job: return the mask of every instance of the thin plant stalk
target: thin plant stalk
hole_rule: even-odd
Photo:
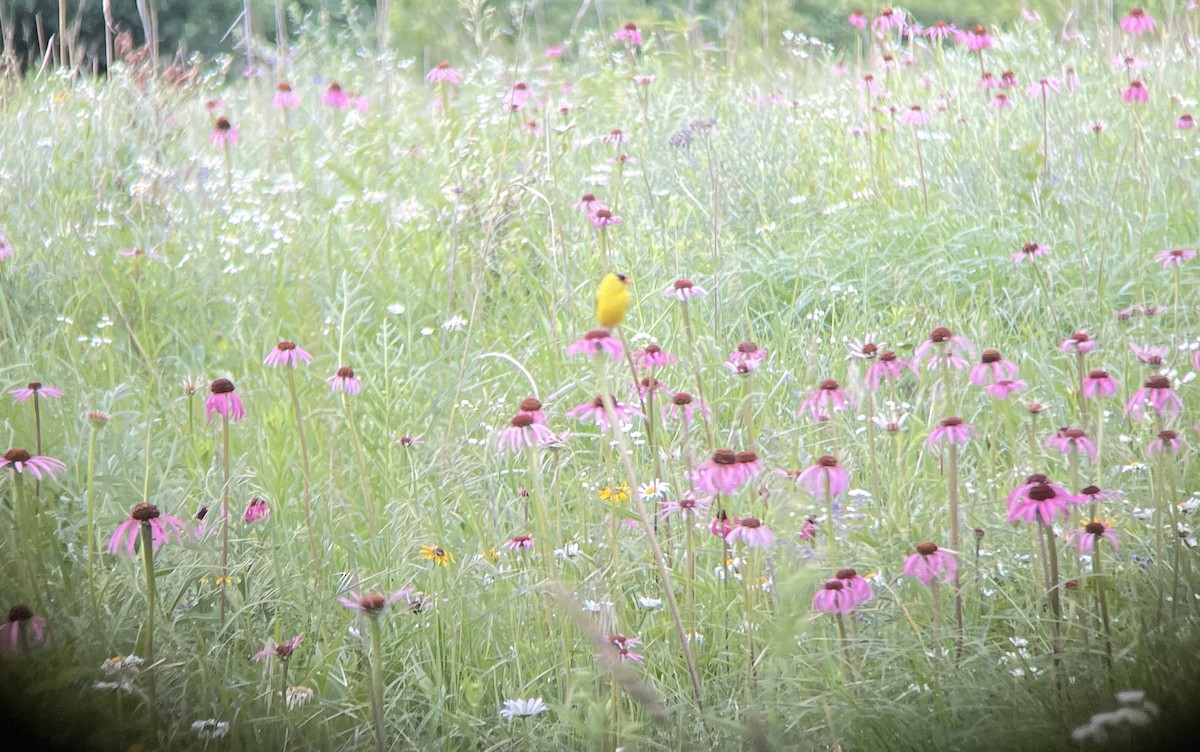
[[[743,391],[741,403],[742,418],[746,435],[747,445],[747,449],[753,450],[756,445],[755,431],[753,421],[752,390],[752,374],[746,373],[743,379]]]
[[[701,402],[705,402],[702,377],[701,375],[694,331],[690,315],[690,307],[688,301],[681,301],[680,306],[686,337],[693,356],[692,360],[697,389],[697,395]],[[703,420],[708,444],[712,446],[712,432],[708,420]]]
[[[153,557],[153,539],[151,526],[146,522],[141,522],[140,527],[140,536],[146,586],[145,652],[147,665],[153,667],[154,659],[154,624],[156,593],[156,584]],[[149,686],[150,706],[155,708],[155,673],[151,669],[149,679]]]
[[[1053,662],[1055,667],[1056,679],[1056,684],[1061,684],[1061,661],[1062,651],[1061,628],[1062,613],[1060,593],[1060,583],[1056,539],[1053,527],[1042,522],[1038,522],[1044,534],[1048,579],[1046,590],[1051,613]]]
[[[1101,555],[1099,535],[1094,543],[1092,559],[1092,572],[1094,580],[1095,595],[1105,637],[1106,666],[1111,670],[1113,662],[1111,629],[1107,601],[1104,587],[1105,583],[1102,570]]]
[[[370,486],[366,453],[360,438],[355,419],[353,410],[344,392],[342,399],[355,449],[358,466],[358,473],[368,528],[373,540],[377,538],[377,528],[374,510],[374,506]]]
[[[227,598],[226,587],[229,581],[228,570],[229,526],[229,500],[231,479],[230,462],[230,439],[229,418],[227,412],[222,414],[223,449],[222,454],[223,475],[221,513],[222,523],[222,543],[219,621],[224,625],[227,605]]]
[[[835,503],[832,491],[832,480],[826,472],[824,480],[824,491],[828,515],[828,555],[830,568],[835,575],[839,568],[838,563],[837,529],[835,513]]]
[[[87,520],[88,572],[89,591],[92,599],[93,611],[97,605],[94,580],[97,555],[97,543],[95,529],[95,453],[97,436],[99,428],[96,424],[92,422],[89,436],[87,462],[86,485]]]
[[[950,518],[950,547],[957,557],[960,551],[959,488],[959,468],[958,445],[951,443],[948,448],[948,495]],[[956,640],[956,657],[961,654],[964,632],[962,594],[960,582],[959,568],[955,568],[953,581],[955,604]]]
[[[35,445],[36,449],[35,453],[39,456],[43,454],[41,425],[40,418],[40,403],[38,391],[34,390],[32,396],[32,406],[35,423]],[[40,478],[35,479],[35,496],[40,500]]]
[[[925,215],[928,216],[929,212],[926,175],[920,141],[916,126],[913,124],[912,129],[913,137],[919,170]]]
[[[371,635],[370,677],[372,714],[376,740],[376,752],[387,752],[386,733],[384,718],[384,700],[382,627],[378,615],[373,614],[368,617],[368,622]]]
[[[298,394],[295,382],[294,369],[289,367],[286,371],[288,388],[293,408],[300,447],[305,518],[310,547],[310,552],[313,562],[315,584],[317,592],[321,593],[320,559],[314,533],[311,510],[311,475],[309,454]]]

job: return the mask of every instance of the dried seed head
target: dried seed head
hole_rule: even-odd
[[[738,463],[752,463],[757,462],[759,458],[755,451],[748,450],[737,452],[736,458]]]
[[[1089,372],[1088,378],[1093,379],[1105,379],[1109,377],[1109,376],[1106,370],[1096,369]]]
[[[999,362],[1002,358],[1000,352],[994,349],[985,349],[981,355],[981,362],[985,364],[990,364]]]
[[[1042,502],[1056,498],[1058,494],[1052,486],[1044,482],[1034,485],[1027,493],[1027,497],[1036,502]]]
[[[854,568],[844,568],[838,570],[835,574],[836,579],[845,580],[852,579],[858,576],[858,574]]]
[[[33,618],[33,613],[29,607],[22,604],[12,606],[8,614],[7,622],[23,622]]]
[[[31,454],[23,448],[12,448],[3,456],[9,463],[28,462],[31,458]]]
[[[520,402],[519,407],[520,410],[526,412],[536,412],[542,409],[542,404],[537,398],[526,398]]]
[[[924,542],[917,545],[916,549],[917,553],[923,556],[931,556],[939,550],[937,545],[931,542]]]
[[[985,529],[977,527],[973,529],[973,531],[976,541],[982,541],[985,536]]]
[[[722,465],[734,465],[737,461],[737,456],[734,451],[727,449],[721,449],[714,451],[712,456],[712,460],[715,464]]]
[[[1176,431],[1168,429],[1164,429],[1158,433],[1158,438],[1164,442],[1172,442],[1177,440],[1178,435]]]
[[[1087,496],[1096,496],[1101,493],[1101,489],[1094,485],[1090,485],[1083,488],[1080,493]]]
[[[201,506],[194,518],[199,521],[203,521],[207,515],[209,510],[207,506]]]
[[[229,120],[225,116],[221,116],[217,118],[215,125],[215,129],[222,131],[227,131],[231,130],[232,126]]]
[[[527,428],[533,424],[534,420],[531,415],[524,413],[519,413],[510,420],[510,426],[517,428]]]
[[[751,517],[745,517],[740,519],[740,526],[755,529],[761,526],[761,522],[757,518]]]
[[[1084,527],[1085,532],[1089,534],[1098,536],[1103,534],[1107,528],[1102,523],[1093,520]]]
[[[1170,389],[1170,380],[1164,375],[1153,375],[1145,381],[1144,386],[1147,389]]]
[[[1079,583],[1078,579],[1070,579],[1064,583],[1063,587],[1067,590],[1076,591],[1079,587]]]
[[[86,414],[86,418],[93,427],[99,428],[105,425],[109,420],[109,415],[101,411],[90,411]]]
[[[943,343],[949,341],[953,335],[950,329],[946,327],[940,326],[932,329],[929,339],[935,343]]]
[[[829,455],[825,455],[817,458],[816,464],[821,467],[829,468],[838,466],[838,460],[833,456]]]
[[[681,406],[689,405],[693,402],[693,398],[689,393],[683,392],[678,392],[673,395],[672,400],[673,404]]]
[[[221,378],[213,381],[210,386],[210,392],[213,394],[224,394],[234,392],[235,388],[232,382],[228,379]]]
[[[148,503],[140,503],[133,507],[130,516],[139,522],[146,523],[160,516],[160,512],[155,505]]]
[[[840,387],[837,381],[833,379],[825,379],[820,382],[819,388],[823,391],[836,391],[840,389]]]
[[[281,351],[290,351],[296,349],[296,342],[288,340],[284,340],[279,342],[275,348]]]

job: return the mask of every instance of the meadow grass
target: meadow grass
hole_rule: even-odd
[[[5,704],[48,738],[94,748],[371,749],[1070,749],[1073,729],[1117,707],[1116,690],[1144,690],[1159,711],[1148,727],[1110,725],[1108,743],[1165,744],[1195,693],[1194,450],[1151,456],[1146,447],[1166,427],[1195,441],[1196,259],[1165,270],[1154,255],[1196,242],[1196,132],[1175,127],[1197,98],[1192,17],[1182,11],[1147,35],[1061,37],[1049,21],[996,31],[982,66],[1019,78],[999,110],[974,52],[891,36],[863,56],[790,33],[771,51],[705,50],[669,29],[647,29],[641,50],[585,30],[560,60],[526,44],[453,62],[465,80],[442,95],[412,60],[372,56],[311,29],[296,42],[286,74],[302,105],[282,113],[268,78],[228,82],[220,64],[183,89],[120,68],[103,81],[46,75],[6,85],[0,124],[3,226],[14,253],[2,261],[4,378],[15,388],[37,381],[64,391],[38,400],[42,453],[67,465],[36,489],[28,473],[5,473],[2,599],[46,619],[52,645],[17,644],[5,667]],[[641,409],[624,359],[567,358],[566,347],[594,326],[594,288],[608,270],[631,275],[633,303],[620,330],[629,349],[656,342],[680,360],[652,375],[705,401],[712,414],[683,433],[678,421],[622,424],[619,436],[565,414],[599,393],[598,372],[620,402]],[[760,518],[777,536],[769,549],[723,546],[705,518],[687,527],[652,514],[696,666],[698,698],[650,545],[631,498],[603,490],[662,480],[672,502],[692,495],[687,468],[721,448],[754,449],[766,467],[719,503],[731,516]],[[1035,526],[1006,520],[1005,497],[1035,471],[1069,486],[1123,490],[1098,510],[1120,533],[1118,552],[1102,540],[1103,570],[1059,537],[1056,580],[1048,588]],[[927,367],[869,395],[849,345],[870,335],[905,359],[941,325],[1016,362],[1026,390],[995,400],[957,371]],[[154,551],[153,663],[105,671],[104,661],[149,651],[145,559],[106,552],[109,534],[143,500],[187,522],[188,534]],[[948,481],[958,493],[963,631],[955,629],[953,586],[924,587],[901,570],[923,540],[949,548]],[[557,445],[513,454],[497,451],[497,435],[530,396],[542,400]],[[875,597],[838,616],[811,608],[814,593],[841,566],[868,576]],[[831,508],[785,476],[831,454],[850,470],[852,490]],[[1124,406],[1147,377],[1162,371],[1185,404],[1182,415],[1132,420]],[[1084,359],[1119,382],[1115,397],[1078,401],[1077,359],[1059,345],[1079,330],[1099,343]],[[823,379],[837,379],[854,403],[817,421],[796,409]],[[205,420],[210,380],[230,378],[247,411],[242,421]],[[1077,424],[1100,446],[1099,461],[1072,463],[1042,442]],[[978,429],[949,470],[947,450],[925,439],[950,414]],[[4,408],[9,446],[34,450],[34,411],[27,401]],[[376,618],[340,605],[349,592],[389,593],[414,588]],[[590,192],[623,220],[601,234],[574,204]],[[291,374],[262,362],[281,339],[313,354]],[[769,351],[749,378],[724,365],[743,340]],[[547,712],[507,722],[498,710],[515,698],[543,698]],[[370,102],[365,112],[322,104],[331,81]],[[684,306],[662,293],[683,277],[711,293]],[[251,657],[298,634],[304,639],[287,660]],[[618,661],[616,634],[639,638],[642,661]],[[218,114],[239,131],[228,149],[209,141]],[[1128,344],[1167,346],[1162,363],[1141,364]],[[341,366],[362,380],[359,394],[330,391]],[[1062,85],[1043,102],[1023,92],[1044,76]],[[247,523],[242,512],[255,496],[268,502],[270,518]],[[1148,104],[1122,102],[1133,77],[1146,81]],[[1075,504],[1055,525],[1062,537],[1089,511]],[[194,721],[228,722],[227,735],[205,740]],[[518,80],[533,94],[518,112],[505,107]],[[1011,260],[1030,242],[1052,248],[1029,263]],[[1103,589],[1109,610],[1111,652],[1094,598]],[[96,561],[89,567],[88,504],[94,505]],[[933,118],[923,126],[902,121],[916,103]],[[382,735],[373,724],[373,681],[379,681]],[[308,687],[312,698],[289,709],[284,695]],[[516,535],[533,535],[533,549],[503,548]]]

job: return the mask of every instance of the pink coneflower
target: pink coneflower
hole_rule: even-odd
[[[260,521],[269,521],[270,515],[270,509],[268,504],[265,500],[258,497],[254,497],[250,501],[244,512],[243,518],[246,523],[254,523]]]
[[[1082,392],[1085,398],[1107,397],[1115,395],[1117,391],[1117,384],[1109,375],[1107,371],[1100,369],[1094,369],[1089,372],[1082,382]]]
[[[252,660],[262,660],[268,658],[277,658],[284,661],[289,660],[294,652],[300,646],[303,636],[302,634],[297,634],[292,638],[282,643],[278,643],[272,638],[270,639],[267,647],[259,651],[252,656]]]
[[[981,73],[979,81],[977,83],[977,88],[984,90],[1001,88],[1001,81],[992,73],[986,70]]]
[[[1026,389],[1028,385],[1022,380],[1013,380],[1003,379],[985,387],[985,392],[991,397],[995,399],[1006,399],[1014,393]]]
[[[601,209],[589,215],[589,219],[595,229],[600,230],[604,229],[608,227],[622,224],[623,220],[620,216],[613,214],[609,209]]]
[[[1125,411],[1128,416],[1135,420],[1142,420],[1145,415],[1145,407],[1147,403],[1160,414],[1172,418],[1177,417],[1183,408],[1181,399],[1172,391],[1170,380],[1165,375],[1154,375],[1146,380],[1143,387],[1135,392],[1127,403]]]
[[[662,501],[660,513],[665,518],[678,515],[687,520],[694,520],[700,517],[706,517],[713,500],[707,497],[695,498],[688,497],[673,501]]]
[[[514,112],[523,108],[531,95],[527,85],[523,82],[516,82],[510,91],[506,99],[506,106],[508,110]]]
[[[320,97],[321,101],[328,106],[338,109],[348,109],[351,105],[351,98],[342,88],[339,83],[335,81],[330,84]]]
[[[527,415],[536,423],[543,424],[547,424],[547,418],[540,400],[531,397],[523,400],[519,403],[518,410],[518,414]]]
[[[301,362],[306,364],[312,361],[311,355],[297,346],[295,342],[288,340],[279,342],[264,360],[264,364],[272,366],[285,365],[295,368]]]
[[[1120,28],[1127,33],[1134,35],[1139,35],[1145,32],[1152,30],[1155,24],[1155,20],[1140,7],[1134,7],[1119,22]]]
[[[281,110],[293,109],[299,107],[300,103],[299,95],[295,92],[289,82],[285,81],[280,81],[272,100],[272,104],[273,108]]]
[[[226,117],[222,116],[217,118],[210,134],[210,140],[213,145],[224,148],[232,147],[238,145],[239,135],[239,131],[237,127],[233,126]]]
[[[6,234],[0,233],[0,260],[4,260],[12,257],[15,253],[15,249],[11,244]]]
[[[1140,345],[1131,342],[1128,346],[1140,363],[1153,366],[1161,366],[1169,354],[1169,348],[1166,346]]]
[[[1131,80],[1128,87],[1122,91],[1121,96],[1122,102],[1129,103],[1137,102],[1144,103],[1148,102],[1148,92],[1142,81],[1138,79]]]
[[[637,75],[632,77],[632,81],[636,84],[643,87],[648,87],[655,79],[655,75]]]
[[[20,657],[30,648],[38,646],[48,646],[52,643],[44,617],[35,616],[30,608],[24,605],[15,605],[9,610],[6,621],[0,627],[0,657],[7,658]]]
[[[993,47],[993,41],[986,29],[983,25],[976,24],[973,28],[958,32],[956,36],[956,40],[972,52],[976,52]]]
[[[841,580],[835,578],[826,581],[821,588],[817,590],[812,599],[812,610],[838,614],[848,614],[852,612],[855,606],[855,598],[845,587]]]
[[[664,367],[677,362],[677,360],[675,356],[661,349],[659,345],[651,343],[644,348],[635,351],[635,364],[639,369],[656,368]]]
[[[445,84],[457,86],[462,83],[463,77],[462,73],[451,67],[448,62],[443,61],[427,72],[425,79],[431,83]]]
[[[1035,258],[1048,255],[1051,251],[1051,247],[1038,243],[1025,243],[1020,253],[1013,254],[1011,258],[1014,264],[1019,264],[1023,261],[1034,263]]]
[[[958,31],[954,25],[944,21],[938,20],[924,30],[924,34],[928,39],[943,40],[955,36]]]
[[[1075,354],[1091,352],[1095,348],[1096,343],[1086,331],[1081,330],[1072,334],[1060,343],[1059,350],[1064,353]]]
[[[25,387],[17,388],[8,391],[13,397],[13,404],[26,402],[36,395],[40,398],[50,397],[53,398],[60,398],[64,395],[60,389],[44,385],[39,382],[29,382]]]
[[[139,259],[146,258],[152,260],[160,261],[164,260],[164,256],[152,250],[148,250],[141,248],[132,248],[124,250],[118,252],[118,255],[126,258]]]
[[[682,418],[685,423],[691,423],[697,410],[707,417],[709,413],[707,406],[686,392],[677,392],[671,396],[670,401],[663,407],[664,420]]]
[[[756,452],[749,450],[744,450],[736,453],[737,469],[740,480],[744,483],[760,473],[763,469],[763,465]]]
[[[972,438],[976,437],[978,433],[975,427],[962,421],[960,417],[952,416],[944,419],[930,432],[927,438],[927,445],[935,446],[941,443],[947,443],[960,446],[964,445]]]
[[[1093,553],[1096,542],[1101,538],[1107,539],[1115,552],[1120,548],[1116,530],[1100,521],[1093,519],[1080,528],[1071,531],[1070,538],[1081,554],[1089,555]]]
[[[228,379],[221,378],[213,381],[210,386],[210,394],[205,403],[205,412],[206,420],[212,421],[214,415],[219,415],[235,422],[245,417],[245,409],[243,403],[235,392],[234,384]]]
[[[868,367],[865,377],[865,385],[874,392],[882,381],[897,382],[906,369],[917,376],[917,372],[912,363],[899,359],[895,352],[887,349],[879,353],[878,359]]]
[[[1075,428],[1060,428],[1055,435],[1044,440],[1043,444],[1046,448],[1053,449],[1065,455],[1073,453],[1080,454],[1086,454],[1090,462],[1095,463],[1097,459],[1097,449],[1094,443],[1088,438],[1083,430]]]
[[[1014,105],[1011,99],[1010,99],[1003,93],[998,93],[989,101],[989,105],[995,109],[999,110],[1012,109]]]
[[[612,34],[613,41],[624,42],[631,46],[641,46],[643,42],[642,34],[634,23],[629,22]]]
[[[551,46],[546,48],[544,52],[545,57],[553,59],[560,59],[564,57],[565,52],[563,48],[555,46]]]
[[[632,384],[633,389],[638,395],[640,399],[645,400],[652,395],[657,394],[662,394],[668,397],[673,393],[665,383],[654,377],[644,377],[639,381]]]
[[[21,448],[11,448],[0,460],[0,467],[12,467],[17,473],[23,473],[27,470],[36,477],[39,481],[47,476],[52,478],[66,469],[65,463],[57,459],[46,456],[36,456]]]
[[[1124,495],[1122,491],[1111,489],[1102,489],[1094,485],[1089,485],[1080,490],[1080,496],[1085,502],[1094,505],[1101,502],[1112,502],[1121,500]]]
[[[1068,92],[1075,92],[1081,87],[1080,78],[1073,67],[1068,67],[1065,72],[1064,81]]]
[[[921,126],[929,124],[932,120],[932,116],[918,104],[913,104],[909,109],[901,114],[899,118],[900,122],[912,126]]]
[[[834,379],[825,379],[820,384],[817,390],[804,400],[798,409],[798,413],[807,413],[815,420],[821,420],[826,418],[835,411],[844,410],[850,402],[849,394]]]
[[[545,424],[536,422],[532,416],[526,413],[519,413],[510,420],[510,425],[499,432],[497,442],[498,449],[516,454],[530,447],[543,446],[555,440],[555,435]]]
[[[850,485],[850,477],[849,472],[845,467],[840,465],[835,457],[830,455],[825,455],[818,458],[815,463],[804,470],[797,477],[796,482],[803,486],[808,493],[818,500],[827,500],[827,495],[835,498],[846,492]]]
[[[1026,7],[1023,7],[1020,12],[1021,21],[1022,20],[1029,23],[1035,23],[1039,21],[1041,17],[1037,11]]]
[[[601,328],[589,331],[580,339],[569,345],[566,352],[568,356],[582,355],[589,356],[595,356],[606,353],[616,360],[620,360],[624,353],[624,348],[620,341],[612,335],[610,330]]]
[[[1032,484],[1022,493],[1011,496],[1007,517],[1010,522],[1019,520],[1031,523],[1041,520],[1045,525],[1052,525],[1054,517],[1059,516],[1065,519],[1068,513],[1068,504],[1080,504],[1086,501],[1081,497],[1070,494],[1064,487],[1045,481]]]
[[[740,540],[752,548],[769,548],[775,539],[775,535],[760,521],[753,517],[743,517],[737,523],[724,537],[731,542]]]
[[[358,610],[370,616],[375,617],[382,613],[386,607],[403,598],[407,600],[414,591],[413,586],[407,586],[388,595],[362,593],[351,591],[348,598],[339,597],[338,601],[345,607]]]
[[[903,574],[916,579],[924,585],[929,587],[935,580],[943,583],[953,582],[957,567],[957,563],[955,555],[949,552],[940,550],[937,545],[931,542],[923,542],[916,547],[916,552],[907,558],[903,567]]]
[[[768,351],[751,341],[743,341],[737,345],[736,349],[728,356],[726,362],[735,361],[739,361],[757,363],[765,359],[769,355]]]
[[[600,210],[606,208],[604,204],[598,200],[593,194],[587,193],[582,196],[579,201],[574,204],[572,208],[579,210],[590,216]]]
[[[852,568],[842,568],[835,573],[835,578],[843,583],[843,591],[849,593],[853,601],[853,608],[873,599],[873,589],[869,581],[860,575]]]
[[[628,661],[641,662],[644,660],[644,656],[638,653],[632,652],[632,648],[641,644],[640,639],[619,634],[609,635],[608,640],[610,644],[618,653],[618,659],[623,662]]]
[[[1186,439],[1175,431],[1168,429],[1164,429],[1158,433],[1157,437],[1150,442],[1146,448],[1147,453],[1151,455],[1161,454],[1168,451],[1173,454],[1179,454],[1181,450],[1188,447]]]
[[[903,30],[906,25],[905,12],[896,10],[890,7],[885,7],[880,10],[875,18],[872,22],[872,27],[878,31],[885,31],[889,29]]]
[[[680,302],[686,302],[693,299],[706,297],[708,293],[706,289],[694,284],[691,280],[685,279],[678,279],[666,288],[663,292],[663,297],[673,298]]]
[[[407,448],[418,445],[422,443],[423,434],[419,435],[404,435],[396,439],[394,443]]]
[[[969,381],[974,386],[983,386],[996,381],[1016,378],[1018,368],[1015,364],[1003,358],[996,349],[984,349],[981,354],[981,361],[970,370]]]
[[[1195,126],[1194,117],[1190,114],[1186,113],[1179,116],[1180,117],[1176,120],[1175,127],[1179,130],[1192,130]]]
[[[532,536],[526,535],[516,535],[503,543],[502,547],[515,551],[533,548],[534,544]]]
[[[854,10],[849,16],[847,20],[848,24],[856,28],[865,30],[867,27],[867,20],[864,14],[861,10]]]
[[[878,85],[875,78],[872,74],[865,74],[859,83],[859,88],[870,97],[878,96],[880,92]]]
[[[699,464],[692,475],[697,491],[708,494],[731,494],[737,491],[746,481],[745,469],[739,466],[737,453],[729,449],[719,449],[713,452],[711,458]]]
[[[709,528],[712,535],[723,538],[733,529],[733,525],[737,523],[736,517],[731,522],[725,510],[720,510],[710,525]]]
[[[1183,262],[1190,261],[1196,257],[1196,250],[1186,249],[1169,249],[1159,252],[1155,257],[1155,261],[1159,263],[1164,269],[1170,268],[1172,266],[1181,267]]]
[[[152,550],[156,551],[173,536],[181,545],[188,530],[186,524],[177,517],[161,514],[157,507],[148,503],[141,503],[134,506],[130,514],[115,530],[106,548],[110,554],[115,554],[123,547],[125,554],[132,556],[143,525],[147,526],[151,529]]]
[[[569,410],[568,414],[580,420],[594,422],[603,429],[607,430],[610,426],[608,417],[601,397],[597,396],[593,401],[581,404]],[[619,403],[614,395],[610,399],[613,411],[618,421],[623,422],[629,421],[634,417],[646,418],[640,411],[627,405]]]
[[[1001,75],[999,85],[999,89],[1016,88],[1018,82],[1016,74],[1011,70],[1005,70]]]
[[[957,369],[963,369],[969,364],[959,355],[959,351],[968,354],[974,354],[974,347],[972,343],[961,336],[954,334],[948,327],[939,326],[932,330],[929,337],[916,347],[914,354],[914,362],[919,363],[926,355],[930,356],[926,364],[926,368],[937,368],[940,364],[941,358],[947,358],[950,365]]]
[[[849,352],[846,357],[847,360],[853,359],[870,360],[874,360],[879,357],[880,353],[885,345],[885,343],[875,342],[875,334],[868,334],[864,339],[852,341],[849,345]]]
[[[361,386],[360,381],[351,367],[343,366],[338,368],[335,374],[326,380],[332,385],[330,390],[335,392],[340,391],[350,395],[356,395],[359,391]]]
[[[607,134],[600,137],[600,141],[606,144],[617,146],[628,140],[628,136],[619,128],[614,128]]]

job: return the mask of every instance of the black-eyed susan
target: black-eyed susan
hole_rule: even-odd
[[[445,549],[439,546],[435,546],[425,545],[420,547],[420,554],[423,559],[434,562],[435,565],[442,566],[447,566],[451,563],[455,563],[454,557]]]

